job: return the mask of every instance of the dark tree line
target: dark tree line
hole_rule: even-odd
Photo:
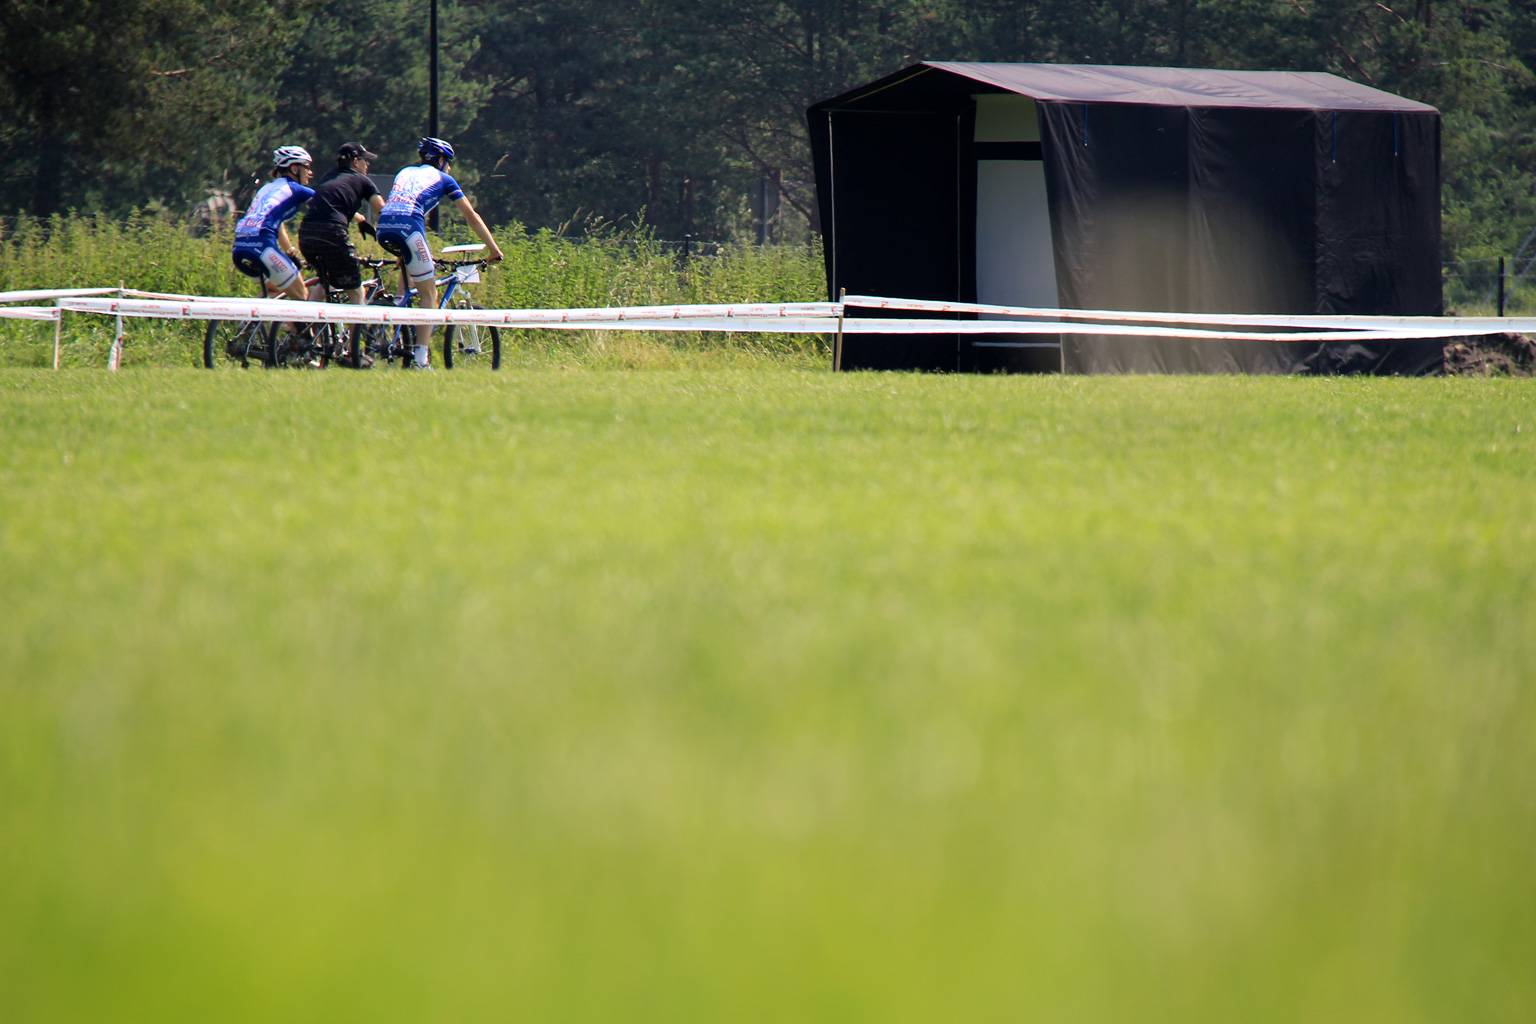
[[[867,0],[629,0],[440,0],[441,131],[463,151],[457,170],[491,220],[541,226],[639,220],[665,237],[748,238],[764,217],[778,238],[802,239],[815,217],[803,112],[808,104],[920,59],[959,59],[1322,70],[1434,104],[1444,113],[1446,255],[1512,252],[1536,221],[1536,0],[1410,0]],[[376,171],[406,163],[427,122],[427,3],[423,0],[273,0],[265,4],[183,0],[11,0],[0,12],[0,140],[0,211],[121,210],[146,206],[181,211],[212,188],[240,189],[278,143],[299,142],[324,159],[344,139],[359,138],[383,154]]]

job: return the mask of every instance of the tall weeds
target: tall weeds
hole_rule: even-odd
[[[496,231],[506,261],[487,272],[473,294],[481,306],[511,308],[556,308],[651,304],[822,300],[826,295],[820,248],[803,246],[737,247],[685,258],[641,229],[605,226],[576,239],[544,229],[530,233],[516,223]],[[0,290],[125,286],[144,290],[203,295],[251,295],[255,285],[231,266],[229,231],[194,238],[177,220],[138,213],[122,220],[73,213],[42,220],[25,217],[0,222]],[[580,332],[509,332],[505,340],[510,365],[670,365],[679,360],[822,360],[826,341],[816,336],[692,334],[644,335]],[[202,323],[137,319],[129,323],[124,365],[194,365],[199,355]],[[103,366],[112,335],[112,320],[88,314],[64,314],[63,363],[69,366]],[[51,362],[52,325],[0,320],[0,366],[43,366]],[[466,228],[449,214],[442,243],[471,240]],[[384,255],[370,240],[360,248],[365,254]]]

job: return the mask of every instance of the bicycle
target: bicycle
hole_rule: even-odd
[[[347,344],[339,325],[328,322],[298,324],[293,332],[280,332],[280,324],[274,321],[238,321],[219,320],[208,322],[203,339],[203,367],[212,370],[219,350],[246,369],[254,358],[266,369],[298,364],[322,367],[345,358]],[[347,292],[327,288],[327,302],[348,302]],[[313,287],[319,278],[305,278],[306,289]]]
[[[493,370],[499,369],[501,362],[501,341],[499,329],[491,325],[449,323],[443,329],[442,352],[444,369],[453,369],[457,360],[461,367],[483,361]],[[410,365],[415,337],[412,325],[361,325],[353,331],[352,353],[359,359],[366,352],[383,364],[400,358],[402,367]],[[491,264],[488,260],[438,259],[437,266],[452,268],[436,279],[439,295],[437,309],[482,309],[474,302],[467,285],[479,282],[481,271]],[[363,258],[360,263],[374,270],[374,279],[364,282],[365,297],[368,304],[408,307],[414,304],[417,292],[413,287],[403,296],[394,295],[383,281],[383,267],[398,265],[392,261]],[[483,243],[444,247],[442,254],[484,250]]]
[[[257,320],[236,321],[224,320],[207,321],[202,344],[202,364],[205,369],[214,369],[217,352],[222,351],[228,359],[237,361],[242,368],[248,368],[252,360],[258,361],[265,368],[273,364],[274,341],[279,326],[276,322]],[[270,297],[263,282],[258,282],[259,296],[263,298]]]
[[[348,345],[348,362],[354,368],[361,368],[369,358],[386,365],[397,355],[408,361],[411,356],[409,343],[402,344],[402,332],[400,327],[381,324],[357,324],[350,331]],[[383,274],[384,268],[399,266],[395,260],[361,256],[357,258],[358,265],[371,269],[373,276],[362,282],[365,305],[390,306],[401,305],[385,283]]]
[[[272,341],[278,325],[274,322],[254,320],[243,321],[216,320],[207,322],[203,340],[202,364],[205,369],[213,369],[215,365],[215,354],[221,351],[230,359],[237,361],[242,368],[247,368],[253,359],[265,366],[271,365]]]

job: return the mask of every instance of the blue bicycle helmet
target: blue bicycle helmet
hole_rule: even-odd
[[[449,161],[455,160],[455,152],[452,144],[445,140],[433,137],[422,137],[418,144],[418,152],[426,161],[434,157],[441,157]]]

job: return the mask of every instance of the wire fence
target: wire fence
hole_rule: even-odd
[[[1442,268],[1443,296],[1446,312],[1464,315],[1526,316],[1536,315],[1536,259],[1520,261],[1501,257],[1446,262]]]

